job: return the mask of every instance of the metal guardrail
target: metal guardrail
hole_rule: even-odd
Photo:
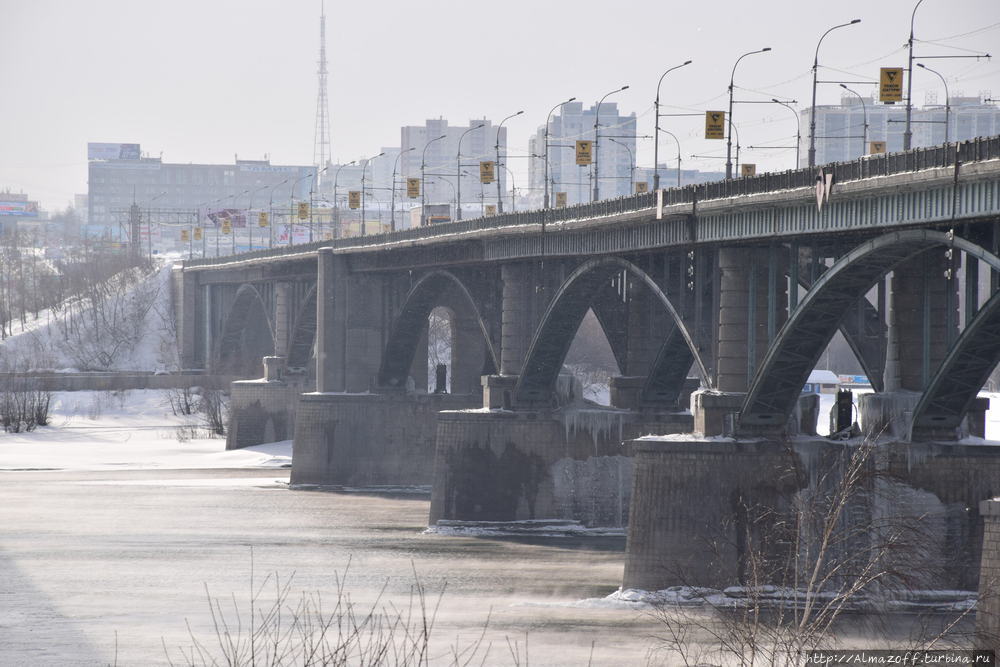
[[[761,175],[665,189],[663,199],[664,205],[682,204],[812,186],[815,182],[817,169],[833,174],[835,182],[840,183],[874,177],[919,171],[932,168],[953,166],[957,161],[961,163],[1000,159],[1000,135],[962,142],[895,153],[867,156],[849,162],[831,163],[818,167],[767,173]],[[510,213],[365,236],[322,241],[211,258],[183,261],[184,267],[197,267],[253,259],[313,252],[322,247],[336,248],[377,245],[488,229],[604,217],[653,208],[656,204],[656,192],[650,192],[561,208]]]

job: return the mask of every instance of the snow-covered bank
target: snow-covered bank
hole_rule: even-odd
[[[77,470],[182,469],[287,467],[291,464],[291,440],[226,452],[224,438],[208,438],[198,415],[173,415],[166,390],[137,390],[121,392],[58,392],[54,393],[49,425],[27,433],[0,433],[0,471],[43,469]]]

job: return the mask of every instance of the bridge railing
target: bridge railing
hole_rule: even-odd
[[[1000,135],[939,146],[919,148],[904,152],[865,156],[852,161],[826,164],[819,167],[764,173],[760,175],[666,189],[662,192],[664,205],[683,204],[813,186],[818,169],[833,175],[835,183],[956,165],[956,160],[961,163],[1000,159]],[[185,268],[229,262],[313,252],[322,247],[338,248],[377,245],[496,228],[604,217],[650,209],[656,206],[656,192],[649,192],[560,208],[516,212],[358,237],[351,237],[254,251],[228,256],[184,261]]]

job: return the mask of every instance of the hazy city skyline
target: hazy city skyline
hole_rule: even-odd
[[[627,83],[631,88],[612,97],[623,113],[636,112],[638,135],[652,134],[656,82],[666,69],[691,59],[693,64],[667,75],[661,93],[664,113],[692,113],[725,106],[732,65],[741,54],[769,45],[773,51],[743,59],[736,74],[737,100],[796,99],[798,111],[809,107],[812,61],[818,38],[831,26],[861,17],[863,23],[828,34],[820,53],[821,77],[873,81],[881,66],[904,66],[912,0],[872,3],[851,1],[807,11],[799,2],[727,3],[712,11],[699,4],[681,7],[625,0],[610,13],[594,2],[509,2],[487,9],[450,0],[425,3],[326,3],[332,160],[344,163],[399,142],[400,127],[443,116],[456,124],[483,117],[497,120],[523,109],[525,113],[508,122],[510,165],[519,185],[527,182],[527,143],[553,105],[572,96],[588,104]],[[320,3],[314,0],[278,5],[257,0],[155,3],[108,0],[93,2],[0,0],[0,74],[7,92],[0,132],[0,187],[27,192],[49,209],[64,207],[87,188],[87,141],[136,142],[148,153],[172,162],[219,163],[269,156],[273,164],[309,164],[312,159]],[[992,0],[925,0],[916,15],[917,56],[1000,51],[1000,4]],[[795,148],[749,151],[748,146],[793,146],[795,133],[793,114],[775,104],[738,105],[734,117],[745,150],[740,158],[765,170],[792,168]],[[947,78],[951,94],[1000,96],[1000,61],[943,58],[930,64]],[[660,124],[680,137],[684,168],[720,171],[725,160],[690,155],[725,156],[725,142],[703,140],[701,117],[666,117]],[[928,92],[944,98],[939,78],[918,70],[913,86],[914,104],[922,105]],[[637,141],[637,165],[652,166],[653,140]],[[817,103],[838,104],[842,91],[837,85],[822,85]],[[671,139],[661,143],[660,162],[671,163],[677,157]]]

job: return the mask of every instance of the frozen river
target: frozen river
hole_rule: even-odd
[[[177,664],[181,653],[174,648],[191,646],[185,621],[206,644],[214,643],[204,587],[224,599],[235,593],[242,605],[248,596],[252,545],[256,577],[275,571],[285,578],[294,574],[293,591],[321,592],[326,600],[334,600],[334,574],[348,567],[347,590],[362,607],[388,582],[387,599],[405,608],[415,572],[433,595],[446,585],[435,633],[435,655],[443,660],[451,644],[465,645],[478,636],[490,616],[486,642],[492,644],[486,664],[515,664],[506,640],[518,642],[523,665],[525,640],[531,664],[587,665],[593,645],[593,664],[644,664],[655,624],[644,612],[579,601],[608,595],[618,587],[622,574],[623,537],[552,538],[475,538],[423,534],[429,505],[427,498],[287,490],[283,472],[220,469],[92,472],[0,472],[0,665],[81,665],[113,663],[117,636],[118,664],[139,665],[167,664],[161,638]]]

